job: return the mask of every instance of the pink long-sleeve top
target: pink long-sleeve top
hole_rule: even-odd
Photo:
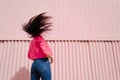
[[[30,44],[29,50],[28,53],[28,58],[34,60],[35,59],[48,57],[47,56],[48,53],[52,55],[52,52],[48,44],[42,36],[38,36],[34,37]]]

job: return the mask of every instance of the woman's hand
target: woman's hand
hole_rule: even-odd
[[[47,54],[48,60],[49,58],[50,63],[53,63],[53,58],[51,54]]]
[[[52,65],[53,61],[53,57],[50,58],[50,62]]]

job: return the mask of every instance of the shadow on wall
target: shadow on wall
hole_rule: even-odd
[[[30,75],[28,69],[27,70],[24,66],[23,68],[19,68],[21,69],[10,79],[13,80],[30,80]]]

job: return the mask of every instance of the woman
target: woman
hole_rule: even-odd
[[[30,41],[30,45],[28,53],[28,58],[33,60],[33,62],[31,68],[31,80],[39,80],[41,78],[43,80],[51,80],[51,72],[50,63],[54,62],[53,61],[52,52],[49,46],[45,40],[42,36],[41,34],[52,29],[50,29],[51,26],[51,22],[50,24],[49,19],[52,17],[44,15],[47,13],[42,13],[38,15],[31,18],[28,23],[23,26],[23,30],[26,32],[33,38],[31,42]]]

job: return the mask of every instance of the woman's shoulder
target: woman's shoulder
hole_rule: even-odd
[[[39,41],[44,41],[43,35],[42,37],[41,35],[39,36],[34,37],[34,39],[32,40]]]

